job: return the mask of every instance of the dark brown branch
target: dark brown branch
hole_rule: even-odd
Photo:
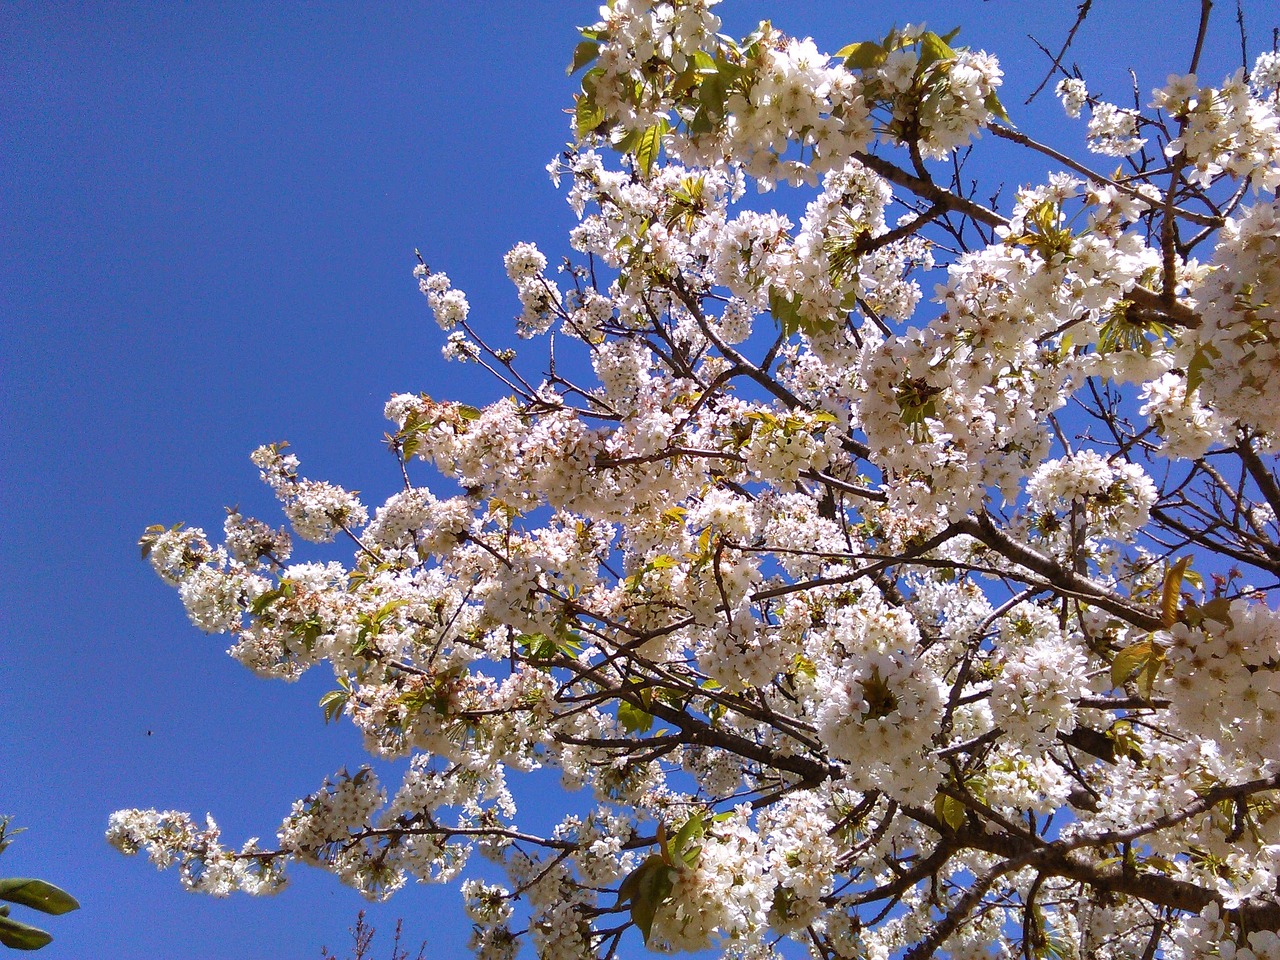
[[[1055,71],[1062,69],[1062,62],[1079,29],[1083,24],[1090,11],[1093,0],[1082,0],[1077,9],[1077,17],[1057,55],[1053,57],[1053,61],[1046,75],[1028,98],[1024,101],[1024,105],[1030,105],[1054,76]]]
[[[1161,618],[1154,613],[1137,606],[1088,579],[1062,566],[1050,557],[1014,540],[998,528],[987,514],[983,513],[973,517],[968,517],[955,524],[959,530],[972,536],[1007,559],[1036,573],[1058,590],[1070,593],[1118,616],[1130,623],[1147,630],[1160,629],[1163,625]]]
[[[934,205],[963,214],[971,219],[992,227],[1007,225],[1008,221],[997,213],[975,202],[953,193],[925,179],[908,172],[874,154],[855,152],[852,156],[864,165],[891,182],[911,191]]]

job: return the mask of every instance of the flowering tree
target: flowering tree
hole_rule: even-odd
[[[711,0],[614,0],[577,48],[576,144],[550,167],[579,219],[558,275],[532,244],[516,245],[504,262],[522,303],[521,336],[556,335],[562,361],[532,380],[472,326],[466,296],[424,263],[416,271],[452,359],[485,367],[510,395],[482,409],[421,395],[397,394],[385,407],[405,487],[373,511],[342,487],[305,477],[282,443],[253,453],[298,538],[352,543],[346,562],[290,562],[291,535],[231,511],[220,547],[198,529],[152,527],[141,546],[202,630],[232,634],[232,654],[260,675],[288,680],[327,660],[337,679],[324,713],[356,724],[375,757],[412,759],[389,792],[371,769],[340,773],[291,808],[274,843],[234,849],[182,812],[123,811],[112,816],[110,840],[179,870],[186,887],[216,894],[279,889],[291,860],[322,866],[375,898],[414,880],[455,881],[475,851],[504,871],[461,885],[480,957],[511,958],[527,936],[542,957],[613,957],[624,944],[767,958],[791,937],[820,957],[1280,957],[1280,622],[1271,598],[1280,569],[1280,205],[1280,56],[1270,52],[1216,87],[1196,78],[1204,24],[1187,75],[1170,77],[1143,113],[1099,100],[1073,75],[1056,87],[1069,116],[1088,111],[1089,148],[1119,164],[1111,174],[1042,146],[1007,120],[996,58],[912,26],[828,55],[765,24],[739,43],[720,35]],[[980,132],[1044,155],[1063,170],[1001,206],[968,186],[963,161]],[[546,836],[521,828],[509,772],[559,769],[573,812]],[[750,185],[814,188],[800,223],[743,201]],[[572,374],[566,344],[589,360],[594,380]]]

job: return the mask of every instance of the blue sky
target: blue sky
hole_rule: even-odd
[[[324,725],[316,701],[328,686],[318,670],[291,686],[257,680],[223,654],[226,638],[207,638],[189,625],[176,597],[139,559],[135,541],[146,524],[181,520],[218,530],[224,504],[275,521],[279,517],[246,456],[259,443],[288,439],[309,475],[363,490],[373,504],[397,487],[395,462],[382,450],[382,403],[391,392],[416,391],[483,404],[501,391],[439,358],[441,337],[411,276],[415,247],[470,295],[473,319],[497,341],[511,341],[517,305],[500,257],[518,240],[535,240],[555,261],[573,217],[542,169],[566,142],[573,82],[563,75],[579,26],[596,18],[592,3],[510,2],[391,4],[3,4],[0,18],[0,564],[5,686],[0,696],[0,811],[29,829],[0,860],[0,874],[45,876],[80,897],[84,909],[46,924],[56,938],[43,957],[317,958],[322,943],[342,953],[361,898],[324,874],[300,868],[279,897],[220,901],[183,894],[175,877],[114,853],[101,839],[110,810],[135,805],[213,813],[232,844],[256,834],[269,840],[290,802],[364,756],[349,728]],[[1056,46],[1074,17],[1074,2],[727,2],[720,9],[728,32],[743,35],[762,17],[829,50],[921,19],[1001,56],[1007,76],[1006,105],[1020,127],[1047,140],[1080,142],[1047,94],[1030,110],[1020,104],[1046,67],[1027,33]],[[1093,88],[1127,91],[1126,66],[1136,67],[1143,95],[1187,61],[1197,2],[1159,4],[1102,0],[1069,59],[1108,67],[1086,71]],[[370,914],[387,932],[400,915],[410,939],[428,938],[432,957],[461,957],[467,930],[454,891],[410,888]],[[1214,81],[1240,63],[1231,4],[1220,4],[1203,76]],[[1254,54],[1271,33],[1264,1],[1245,3]],[[985,174],[1012,184],[1038,175],[996,154]],[[537,345],[523,345],[530,372],[539,370]]]

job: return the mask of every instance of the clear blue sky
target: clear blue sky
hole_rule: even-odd
[[[0,875],[39,875],[78,895],[84,909],[45,924],[56,936],[43,958],[318,958],[321,943],[342,953],[361,898],[324,874],[302,868],[277,898],[216,900],[183,894],[174,875],[117,855],[101,839],[110,810],[133,805],[212,812],[234,845],[255,834],[269,841],[290,802],[364,756],[348,727],[324,727],[316,701],[329,684],[318,670],[292,686],[256,680],[188,623],[176,596],[139,559],[135,541],[146,524],[181,520],[219,530],[223,504],[279,520],[246,455],[259,443],[288,438],[309,475],[363,490],[374,504],[398,484],[394,462],[382,449],[382,405],[389,393],[417,390],[483,404],[500,391],[439,358],[441,338],[411,277],[414,247],[468,292],[479,326],[506,342],[518,307],[500,260],[517,240],[535,240],[555,261],[573,217],[542,168],[564,144],[573,83],[563,75],[578,25],[595,20],[595,4],[539,1],[399,4],[3,4],[0,9],[0,622],[3,639],[0,759],[0,809],[29,829],[0,860]],[[1058,44],[1074,16],[1075,2],[727,2],[720,9],[727,31],[742,36],[762,17],[829,50],[921,19],[1002,57],[1012,118],[1031,134],[1078,143],[1051,97],[1020,106],[1046,65],[1025,34]],[[1134,65],[1144,97],[1169,71],[1184,71],[1197,4],[1099,1],[1070,59],[1112,65],[1087,75],[1119,96]],[[411,887],[372,913],[380,927],[403,915],[409,938],[428,938],[433,958],[463,957],[467,929],[453,890]],[[1220,2],[1204,77],[1215,81],[1239,63],[1233,4]],[[1269,42],[1275,15],[1262,0],[1245,3],[1254,53]],[[1013,184],[1036,173],[1001,167],[990,175]]]

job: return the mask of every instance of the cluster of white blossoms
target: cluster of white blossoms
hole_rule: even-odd
[[[1188,390],[1188,380],[1184,371],[1171,371],[1143,384],[1141,395],[1144,402],[1139,412],[1157,431],[1162,440],[1162,449],[1166,456],[1173,458],[1182,457],[1194,459],[1204,455],[1212,446],[1223,443],[1230,437],[1232,430],[1231,421],[1217,413],[1215,409],[1201,402],[1200,385]]]
[[[1180,120],[1180,133],[1165,146],[1165,154],[1171,158],[1182,158],[1190,165],[1188,180],[1206,187],[1223,173],[1253,182],[1259,189],[1274,191],[1280,184],[1280,148],[1276,145],[1280,130],[1280,106],[1268,93],[1274,90],[1274,53],[1261,55],[1255,65],[1252,89],[1242,68],[1225,80],[1221,88],[1200,87],[1194,75],[1171,76],[1166,86],[1155,91],[1152,105],[1168,112]]]
[[[1139,114],[1135,111],[1119,107],[1108,102],[1099,102],[1093,107],[1088,127],[1089,146],[1092,151],[1106,156],[1123,157],[1134,153],[1143,147],[1147,141],[1138,135]]]
[[[1280,381],[1280,204],[1274,201],[1252,205],[1241,218],[1226,221],[1214,256],[1215,269],[1197,295],[1202,300],[1204,323],[1189,340],[1188,370],[1198,362],[1204,364],[1203,376],[1198,385],[1200,402],[1212,409],[1221,420],[1249,425],[1264,435],[1263,444],[1272,449],[1280,440],[1280,410],[1274,402],[1275,384]]]
[[[459,882],[478,958],[512,960],[527,941],[543,960],[610,958],[638,943],[663,952],[714,949],[735,960],[777,960],[788,937],[817,957],[1273,957],[1280,928],[1280,621],[1273,593],[1280,571],[1280,206],[1279,58],[1270,53],[1217,89],[1175,74],[1144,113],[1104,102],[1073,76],[1056,87],[1070,117],[1089,109],[1088,144],[1129,161],[1110,177],[1077,163],[986,207],[946,157],[986,132],[1061,159],[1005,122],[997,60],[916,25],[830,54],[767,23],[740,43],[721,36],[711,0],[612,0],[573,57],[584,78],[573,116],[578,141],[548,167],[577,218],[557,280],[536,245],[517,243],[503,261],[520,303],[517,336],[558,335],[544,379],[517,371],[512,351],[485,344],[462,291],[423,264],[414,271],[452,359],[481,360],[501,379],[500,398],[482,407],[401,392],[385,404],[399,490],[368,508],[352,491],[304,477],[283,444],[259,447],[252,460],[280,502],[290,530],[230,511],[220,545],[196,527],[149,527],[140,545],[201,630],[231,634],[231,654],[261,676],[288,680],[327,664],[335,687],[320,702],[326,721],[352,722],[369,752],[401,777],[385,789],[369,769],[339,774],[293,806],[270,848],[253,840],[237,852],[182,812],[120,811],[109,838],[207,893],[277,890],[291,861],[321,866],[372,898],[416,881]],[[547,767],[573,796],[549,831],[530,828],[524,774]],[[748,184],[815,188],[783,211],[765,205]]]
[[[851,151],[862,148],[871,140],[871,125],[859,84],[849,71],[828,65],[829,58],[821,54],[812,41],[786,38],[776,31],[766,30],[760,41],[762,59],[747,90],[731,95],[724,107],[728,118],[721,147],[744,159],[745,172],[764,185],[781,179],[793,183],[807,179],[835,164]],[[792,141],[799,141],[813,148],[814,155],[811,161],[783,157]]]
[[[1067,116],[1074,119],[1079,117],[1082,109],[1088,100],[1088,93],[1087,88],[1083,80],[1077,77],[1069,77],[1062,80],[1056,85],[1055,92],[1060,99]]]
[[[562,296],[556,285],[543,275],[547,263],[546,259],[533,244],[523,243],[513,248],[506,256],[504,261],[509,278],[516,285],[523,311],[518,323],[518,332],[527,337],[545,333],[559,316]]]
[[[1049,543],[1057,542],[1055,552],[1065,549],[1072,533],[1068,524],[1059,521],[1060,516],[1078,508],[1083,508],[1083,518],[1089,535],[1125,540],[1146,524],[1158,496],[1157,488],[1140,464],[1122,461],[1113,465],[1093,450],[1082,450],[1072,456],[1044,461],[1025,484],[1029,508],[1038,514],[1038,523]]]
[[[183,886],[188,890],[224,897],[237,890],[253,894],[271,894],[279,891],[286,883],[282,861],[274,856],[260,856],[257,838],[249,839],[238,854],[223,847],[220,842],[221,831],[210,817],[201,829],[188,814],[178,811],[131,810],[112,813],[107,832],[107,841],[122,852],[131,855],[145,850],[151,862],[161,869],[177,866]]]
[[[962,50],[922,71],[920,56],[904,46],[891,52],[878,72],[863,79],[880,82],[894,96],[894,118],[902,128],[898,138],[902,143],[918,137],[919,148],[926,157],[941,158],[969,142],[993,117],[993,99],[1002,83],[1002,72],[995,57],[985,52]],[[919,36],[909,25],[903,39]]]
[[[600,9],[604,19],[593,28],[609,38],[596,57],[596,66],[600,71],[597,85],[602,97],[601,108],[628,129],[643,129],[668,110],[670,105],[659,85],[652,82],[654,72],[669,63],[671,69],[684,71],[692,64],[695,55],[720,29],[720,20],[710,11],[720,0],[617,0]],[[638,88],[642,97],[637,104],[630,95]]]
[[[314,481],[297,476],[298,461],[295,455],[282,453],[279,445],[267,445],[257,449],[250,458],[259,468],[263,480],[269,484],[281,503],[295,533],[303,539],[315,543],[330,542],[340,530],[347,526],[360,527],[367,521],[367,511],[355,495],[327,481]]]
[[[938,776],[922,747],[933,742],[946,690],[921,649],[920,629],[906,611],[889,607],[870,582],[853,586],[859,596],[828,611],[828,635],[810,637],[808,649],[811,655],[826,652],[817,662],[815,721],[819,734],[833,756],[848,762],[847,780],[861,790],[879,789],[906,802],[920,802],[932,796]]]
[[[1025,604],[1011,610],[1001,625],[1001,648],[1008,652],[992,685],[991,710],[993,722],[1026,748],[1033,755],[1053,745],[1059,733],[1070,734],[1075,728],[1078,714],[1077,701],[1090,692],[1087,656],[1076,644],[1062,637],[1057,623],[1051,612],[1037,605]]]
[[[414,275],[418,278],[420,290],[427,298],[437,323],[444,330],[450,330],[467,319],[469,312],[469,304],[464,293],[452,287],[450,280],[446,274],[439,272],[432,273],[423,263],[415,268]]]
[[[1189,735],[1206,738],[1238,752],[1249,762],[1264,765],[1280,754],[1280,619],[1260,604],[1237,600],[1215,618],[1207,618],[1199,628],[1177,623],[1167,635],[1169,671],[1161,686],[1171,701],[1169,721]],[[1235,705],[1229,713],[1223,711],[1223,702]]]

